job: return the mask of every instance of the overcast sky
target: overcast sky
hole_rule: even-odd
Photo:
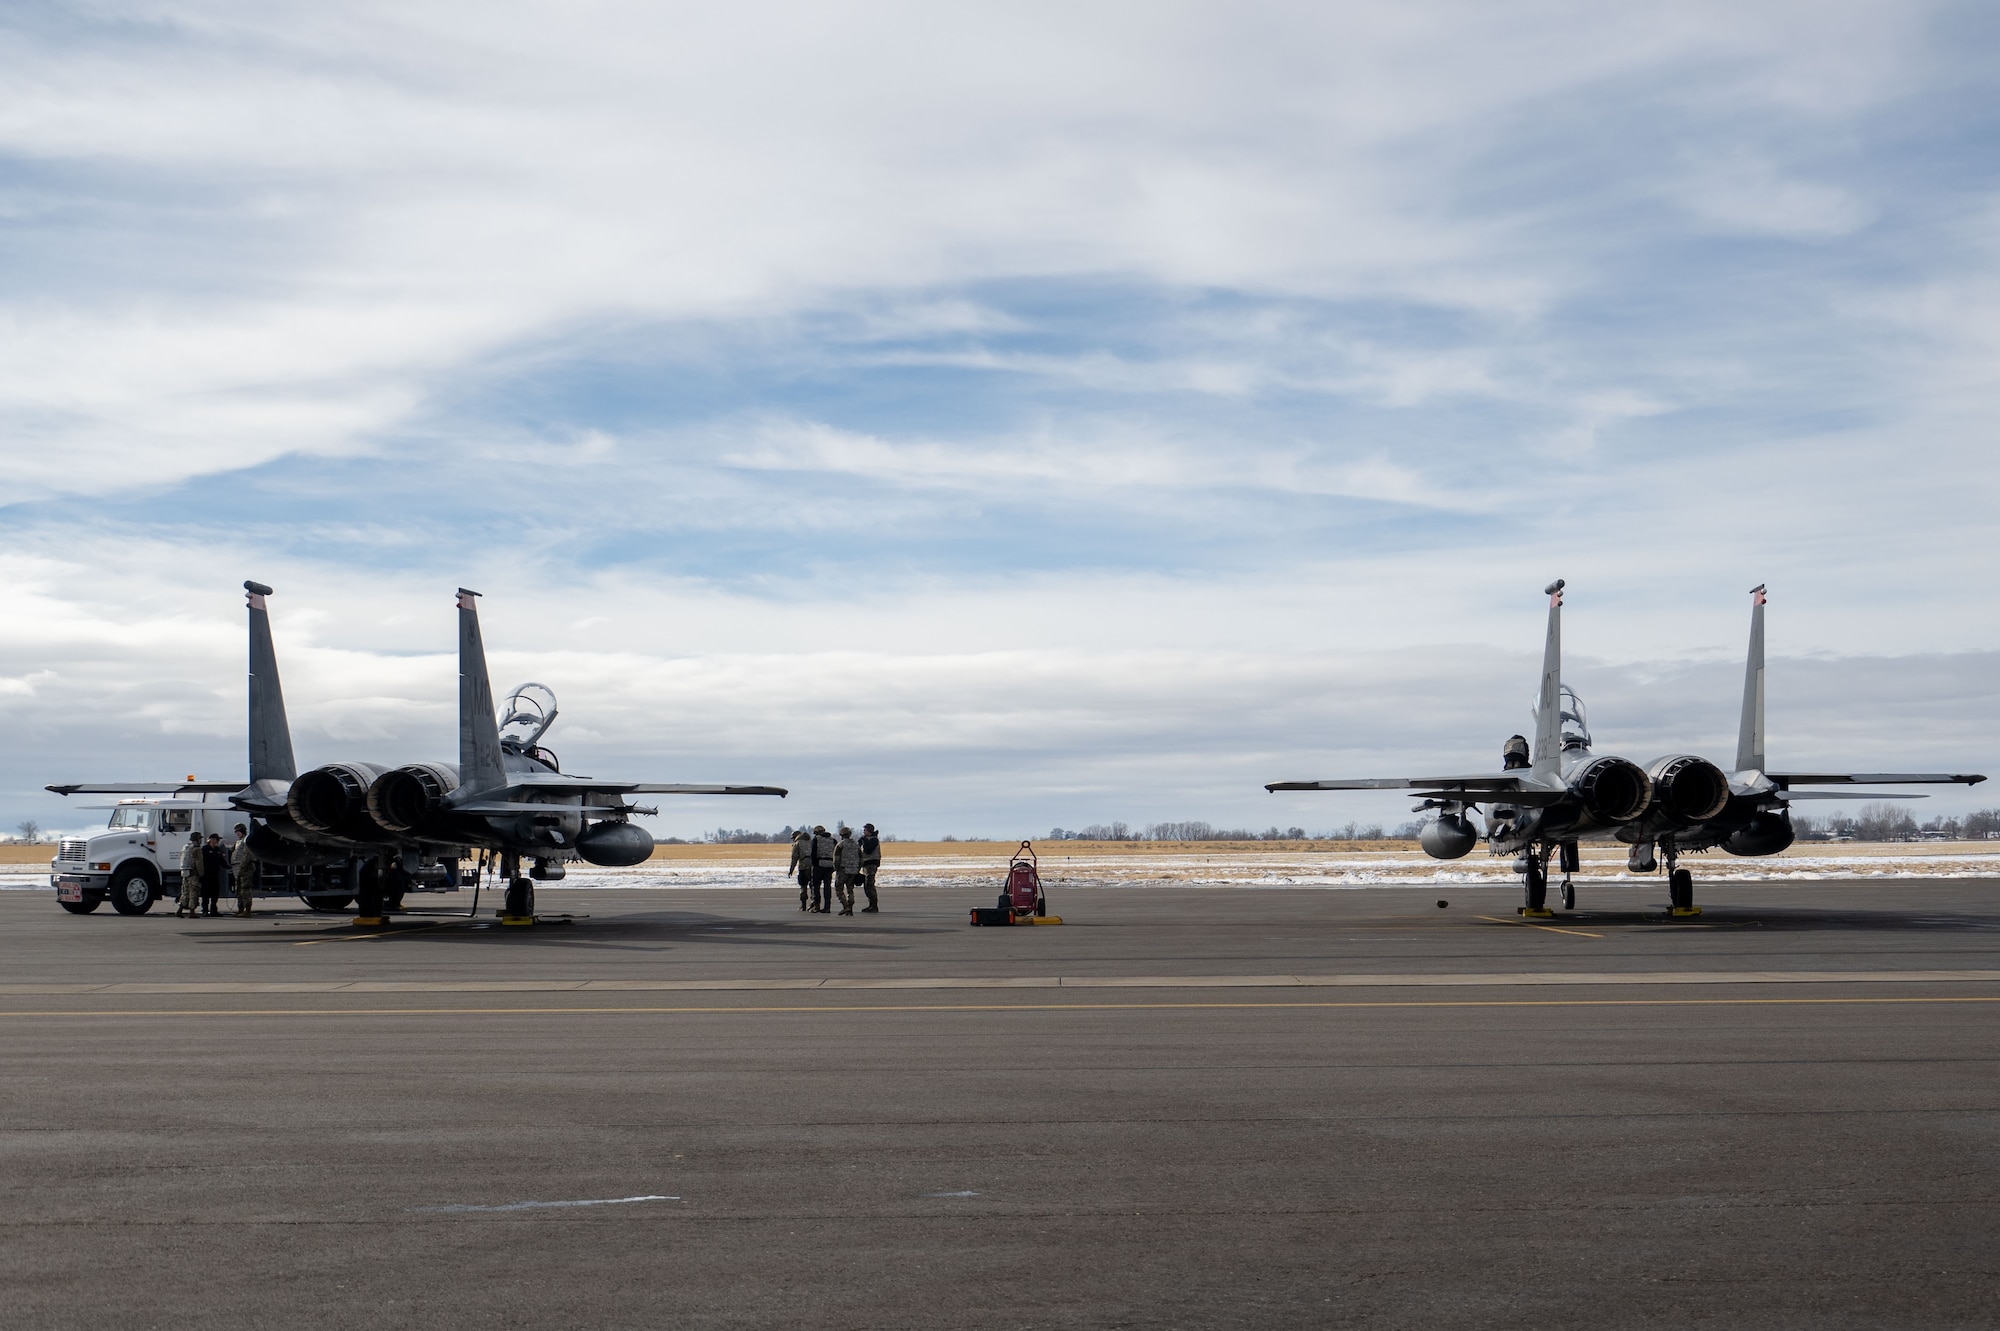
[[[1991,771],[2000,765],[1993,520],[2000,488],[2000,13],[1990,5],[1877,2],[1098,4],[21,3],[0,10],[0,601],[0,825],[101,820],[38,792],[45,782],[243,772],[243,578],[267,581],[301,762],[454,758],[454,588],[480,589],[496,687],[534,678],[562,698],[552,744],[571,771],[639,779],[777,782],[790,801],[691,800],[663,809],[658,834],[863,817],[902,835],[1020,835],[1114,819],[1321,827],[1410,817],[1398,798],[1264,794],[1265,780],[1486,768],[1527,718],[1549,579],[1569,579],[1569,669],[1605,752],[1731,754],[1751,585],[1769,582],[1771,763]],[[2000,802],[1976,791],[1912,807],[1926,815]]]

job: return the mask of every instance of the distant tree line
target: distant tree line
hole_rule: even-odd
[[[776,832],[763,832],[740,828],[733,829],[721,827],[690,840],[676,837],[658,838],[659,843],[676,845],[693,844],[785,844],[790,842],[795,832],[810,828],[796,828],[788,825]],[[896,836],[885,834],[880,837],[883,842],[895,842]]]
[[[1073,829],[1053,827],[1043,841],[1158,842],[1247,842],[1412,840],[1418,836],[1423,822],[1415,819],[1386,832],[1381,825],[1349,822],[1342,826],[1310,832],[1299,826],[1256,829],[1219,827],[1200,820],[1156,822],[1139,827],[1116,821]],[[1820,816],[1794,811],[1791,818],[1800,840],[1912,841],[2000,839],[2000,809],[1980,810],[1960,818],[1936,816],[1921,822],[1902,804],[1883,801],[1865,805],[1856,813],[1843,812]],[[690,840],[676,837],[660,838],[661,844],[786,844],[796,829],[789,825],[774,833],[721,827]],[[945,835],[938,839],[947,843],[1014,840],[1006,837]],[[20,840],[35,840],[40,830],[31,822],[19,826]],[[892,843],[897,837],[885,834],[881,840]]]
[[[1046,840],[1181,842],[1236,841],[1378,840],[1388,835],[1414,838],[1420,825],[1414,822],[1387,835],[1380,825],[1360,825],[1351,821],[1341,828],[1309,833],[1302,827],[1279,828],[1275,825],[1261,831],[1247,828],[1219,828],[1203,820],[1158,822],[1136,829],[1123,822],[1095,824],[1079,829],[1052,828]]]
[[[1791,822],[1801,840],[1911,841],[1926,840],[1986,840],[2000,836],[2000,809],[1982,809],[1962,817],[1933,817],[1920,823],[1911,811],[1901,804],[1886,802],[1867,803],[1856,813],[1841,812],[1818,816],[1793,811]]]

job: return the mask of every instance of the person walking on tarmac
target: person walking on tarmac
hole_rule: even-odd
[[[865,823],[859,840],[861,884],[868,902],[862,913],[879,912],[876,882],[882,856],[880,838],[873,824]]]
[[[258,862],[251,856],[248,846],[246,825],[239,823],[234,828],[236,839],[230,849],[229,864],[231,878],[237,900],[237,916],[249,916],[252,912],[252,904],[259,871]]]
[[[190,832],[180,857],[180,886],[176,912],[176,918],[193,918],[199,911],[199,895],[203,868],[202,841],[199,834]]]
[[[220,833],[210,833],[202,849],[201,900],[202,914],[206,916],[219,916],[219,897],[228,877],[228,854],[222,847]]]
[[[843,824],[839,829],[835,850],[836,862],[836,890],[842,907],[839,913],[847,917],[854,914],[854,890],[861,878],[861,854],[859,844],[853,839],[853,829]]]
[[[824,825],[815,825],[811,842],[811,851],[813,863],[812,892],[812,910],[817,913],[830,913],[836,839],[826,832]]]
[[[802,828],[793,833],[788,876],[795,875],[799,888],[800,911],[810,910],[810,894],[812,878],[812,854],[810,834]]]

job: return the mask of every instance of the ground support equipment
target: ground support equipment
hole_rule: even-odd
[[[1025,839],[1010,861],[1007,880],[995,907],[972,907],[970,921],[974,926],[1059,925],[1062,918],[1048,914],[1045,892],[1039,878],[1037,857],[1030,842]]]

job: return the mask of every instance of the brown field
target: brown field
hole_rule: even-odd
[[[1046,856],[1136,857],[1159,856],[1241,855],[1246,852],[1297,853],[1376,853],[1417,851],[1416,841],[1386,839],[1374,841],[1310,841],[1098,842],[1081,841],[1031,842],[1038,854]],[[883,843],[884,859],[976,859],[1004,861],[1020,847],[1020,841],[899,841]],[[771,859],[781,864],[789,861],[790,843],[730,845],[658,845],[651,859],[703,863],[752,863]]]
[[[1386,839],[1378,841],[1032,842],[1044,859],[1089,858],[1093,860],[1197,859],[1208,857],[1241,860],[1246,857],[1419,855],[1414,841]],[[2000,854],[2000,841],[1966,842],[1798,843],[1778,859],[1802,856],[1859,858],[1921,854]],[[885,860],[963,861],[972,864],[1003,864],[1019,845],[1016,841],[956,842],[900,841],[883,843]],[[656,862],[727,865],[774,864],[782,867],[789,858],[789,844],[706,845],[659,845],[651,858]],[[0,865],[46,864],[56,853],[53,844],[0,844]],[[1582,851],[1587,862],[1622,858],[1622,851],[1614,846],[1586,844]],[[1486,860],[1482,854],[1467,859]]]

